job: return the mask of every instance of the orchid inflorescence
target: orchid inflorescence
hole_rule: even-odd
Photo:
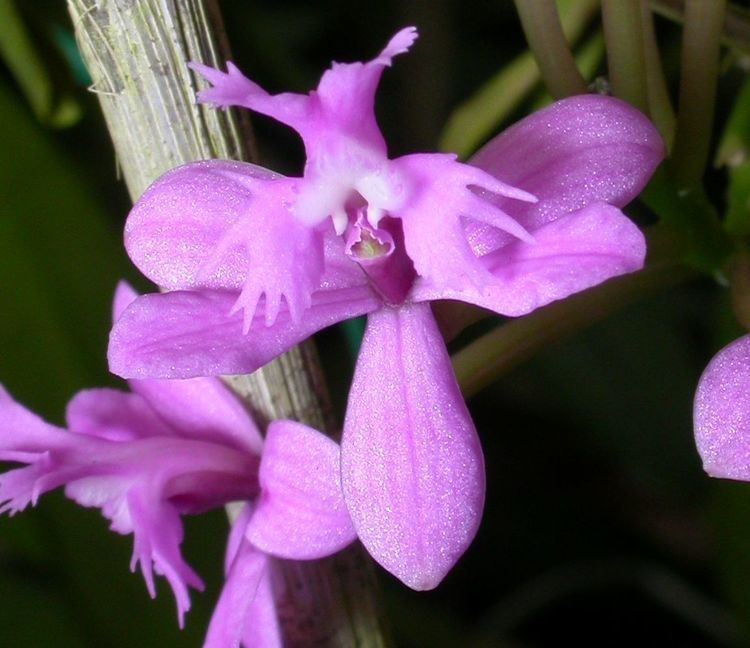
[[[207,635],[206,646],[273,646],[282,642],[274,605],[274,565],[277,560],[311,560],[333,554],[357,538],[378,563],[412,589],[434,589],[471,544],[481,521],[485,492],[484,462],[479,438],[454,376],[430,302],[457,299],[510,317],[521,315],[644,265],[645,237],[620,209],[639,194],[666,153],[661,136],[643,115],[625,102],[608,96],[580,95],[561,100],[519,122],[492,140],[466,164],[444,153],[415,153],[391,159],[375,119],[374,97],[382,72],[416,41],[415,28],[398,32],[377,57],[365,63],[333,64],[310,94],[268,94],[229,62],[226,73],[195,62],[193,69],[212,84],[198,98],[217,107],[240,106],[271,117],[297,131],[304,144],[307,159],[301,177],[286,177],[252,164],[219,160],[191,163],[164,174],[138,199],[125,224],[125,244],[132,261],[162,292],[139,296],[122,284],[117,291],[109,352],[110,369],[129,381],[130,393],[106,389],[83,391],[69,403],[66,430],[45,423],[3,392],[0,398],[0,460],[27,464],[0,475],[0,511],[17,512],[59,485],[80,505],[99,507],[117,533],[134,535],[133,568],[138,563],[153,596],[153,571],[165,576],[175,592],[180,619],[189,607],[188,586],[201,588],[201,580],[179,554],[183,535],[181,517],[240,500],[245,503],[232,528],[228,542],[225,586]],[[367,326],[350,390],[340,446],[313,429],[293,421],[273,421],[264,435],[217,375],[250,373],[324,327],[366,314]]]

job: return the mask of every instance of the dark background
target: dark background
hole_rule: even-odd
[[[714,352],[738,334],[725,289],[709,277],[669,289],[542,351],[537,357],[505,375],[470,402],[485,448],[489,493],[483,525],[473,546],[436,592],[413,593],[379,570],[392,633],[397,646],[492,646],[627,645],[742,646],[750,617],[750,485],[714,482],[705,476],[693,446],[691,412],[693,392],[701,371]],[[80,110],[81,119],[62,129],[35,115],[14,77],[0,63],[0,381],[22,402],[56,423],[62,423],[65,403],[79,388],[119,383],[107,373],[104,356],[111,295],[118,278],[125,277],[146,289],[120,248],[121,228],[130,205],[98,107],[75,60],[71,30],[62,0],[37,0],[22,4],[24,22],[53,78],[57,98],[68,97]],[[526,47],[511,1],[362,2],[222,1],[235,61],[248,75],[271,91],[311,89],[330,60],[360,60],[373,56],[399,27],[416,23],[422,34],[415,48],[384,75],[377,110],[392,154],[434,149],[450,112]],[[150,601],[141,577],[127,572],[132,540],[112,533],[96,510],[83,510],[56,492],[19,517],[0,519],[0,646],[198,646],[219,591],[227,523],[222,510],[186,522],[185,555],[207,582],[207,592],[195,595],[185,631],[178,631],[172,595],[162,579],[157,600]],[[302,147],[291,133],[263,118],[253,119],[263,163],[281,172],[301,169]],[[340,328],[320,335],[320,349],[340,412],[353,359]],[[657,24],[671,86],[676,87],[679,28],[661,19]],[[741,76],[733,67],[721,80],[718,122],[726,116]],[[722,172],[709,172],[710,194],[721,207],[726,184]],[[540,86],[508,121],[522,116],[543,96]],[[652,217],[637,203],[628,211],[643,224]],[[463,341],[497,321],[477,325]]]

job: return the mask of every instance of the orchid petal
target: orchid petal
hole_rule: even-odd
[[[319,432],[302,424],[291,421],[274,421],[268,429],[259,475],[261,494],[247,528],[247,536],[253,545],[269,554],[284,558],[301,560],[321,558],[335,553],[353,541],[356,535],[344,502],[341,490],[339,448],[336,443]]]
[[[386,308],[370,316],[352,385],[342,439],[342,482],[345,500],[360,539],[376,561],[413,589],[423,590],[435,587],[469,546],[480,523],[485,490],[483,458],[478,436],[456,383],[445,347],[428,304],[414,304],[395,309]]]
[[[125,244],[131,258],[143,273],[162,288],[173,290],[206,288],[240,290],[234,307],[245,312],[245,322],[251,321],[259,300],[264,297],[266,324],[272,324],[284,299],[293,318],[298,320],[309,305],[312,292],[318,288],[324,264],[322,232],[300,224],[290,211],[295,199],[295,182],[253,165],[216,159],[185,165],[167,173],[149,187],[130,212],[125,229]]]
[[[146,400],[162,419],[166,421],[180,437],[213,442],[246,451],[259,456],[264,442],[258,428],[247,410],[238,399],[219,379],[199,377],[185,380],[166,380],[150,379],[129,381],[130,388]]]
[[[393,57],[406,52],[417,38],[416,28],[410,27],[398,32],[377,57],[366,63],[357,62],[346,64],[335,63],[324,73],[316,90],[307,95],[288,93],[271,95],[243,75],[232,63],[228,63],[226,73],[195,62],[190,66],[207,79],[213,87],[199,92],[199,100],[219,106],[239,105],[269,116],[295,129],[302,137],[309,156],[313,153],[319,141],[334,132],[343,133],[378,151],[385,152],[385,144],[376,123],[373,107],[375,94],[383,69],[391,64]]]
[[[132,286],[126,281],[120,281],[117,285],[115,291],[112,308],[112,320],[113,322],[117,320],[125,309],[138,297],[138,294]]]
[[[457,162],[454,155],[432,154],[417,154],[400,157],[393,163],[404,177],[409,177],[412,183],[410,198],[399,211],[394,213],[402,221],[406,250],[418,275],[428,278],[441,286],[456,288],[468,282],[479,288],[491,278],[470,247],[464,227],[464,218],[471,216],[522,240],[533,240],[522,226],[507,214],[483,198],[477,191],[500,192],[511,199],[533,201],[534,196],[498,181],[480,170]]]
[[[646,184],[665,154],[664,143],[657,130],[645,116],[628,104],[616,98],[597,95],[580,95],[561,100],[526,117],[493,139],[471,159],[470,163],[514,186],[525,190],[538,197],[538,202],[531,204],[503,199],[497,205],[513,217],[532,234],[537,227],[594,202],[606,202],[621,208],[635,198]],[[473,248],[480,255],[511,241],[511,237],[485,225],[473,223],[468,229]]]
[[[179,549],[184,535],[182,522],[175,508],[157,497],[145,487],[132,488],[127,495],[127,505],[132,519],[134,538],[134,550],[131,562],[131,571],[135,571],[136,566],[139,562],[150,596],[154,598],[156,593],[153,578],[152,567],[167,579],[173,591],[177,602],[179,627],[184,628],[184,615],[190,608],[189,586],[202,591],[205,585],[195,572],[183,559]]]
[[[458,300],[484,307],[506,316],[518,316],[619,275],[643,268],[646,250],[645,240],[639,229],[618,208],[602,203],[595,203],[574,213],[570,213],[540,227],[534,232],[535,242],[530,244],[522,241],[516,241],[482,257],[481,261],[493,278],[481,291],[468,283],[459,289],[437,285],[426,279],[418,279],[410,297],[416,301],[428,301],[440,299]]]
[[[241,644],[247,648],[281,648],[282,644],[280,631],[272,589],[272,561],[263,553],[252,546],[247,540],[243,540],[236,550],[220,597],[211,620],[203,648],[220,648],[237,647]],[[242,531],[239,519],[234,526]]]
[[[695,439],[706,472],[713,477],[750,481],[750,335],[745,335],[722,349],[710,362],[700,379],[695,398],[694,413]]]
[[[66,421],[69,429],[76,434],[83,434],[113,441],[128,441],[151,436],[175,437],[175,431],[157,414],[149,403],[140,395],[107,388],[80,391],[71,399],[66,409]]]
[[[219,291],[177,292],[142,296],[127,309],[115,325],[110,336],[109,357],[110,371],[127,378],[183,378],[231,374],[250,373],[315,332],[339,321],[367,313],[379,307],[381,301],[367,286],[318,292],[314,295],[312,304],[299,324],[295,324],[283,309],[273,326],[266,327],[259,315],[253,320],[249,336],[243,335],[243,320],[240,314],[229,315],[236,294]]]

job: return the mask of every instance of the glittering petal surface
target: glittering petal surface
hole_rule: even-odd
[[[245,310],[246,318],[251,319],[260,298],[265,300],[265,317],[272,324],[283,300],[294,318],[298,318],[309,304],[311,293],[318,288],[323,269],[323,241],[321,232],[302,225],[289,211],[295,196],[295,180],[283,178],[254,165],[220,160],[210,160],[185,165],[167,173],[150,186],[130,212],[125,229],[125,245],[133,261],[146,276],[163,288],[172,290],[210,288],[240,290],[235,308]]]
[[[694,423],[696,444],[706,472],[711,476],[746,481],[750,480],[750,334],[731,343],[719,352],[711,361],[700,379],[694,402]]]
[[[380,301],[368,286],[317,292],[310,308],[297,325],[283,309],[272,326],[267,326],[259,313],[253,321],[248,334],[243,332],[243,317],[240,313],[230,314],[236,297],[234,293],[218,291],[180,292],[144,295],[128,307],[110,333],[109,364],[111,372],[126,378],[183,378],[252,372],[292,346],[318,331],[339,321],[367,313],[379,307]]]
[[[435,587],[468,547],[477,530],[481,517],[485,491],[483,457],[477,434],[455,380],[445,346],[428,305],[415,304],[396,309],[387,308],[370,315],[351,390],[342,440],[342,481],[345,499],[358,535],[372,556],[385,568],[409,586],[421,590]]]
[[[637,196],[665,155],[663,140],[649,120],[633,107],[615,98],[596,95],[580,95],[561,100],[523,119],[492,140],[472,158],[471,163],[494,175],[505,182],[534,194],[540,200],[534,204],[502,199],[498,205],[531,232],[541,225],[594,202],[605,202],[622,207]],[[469,226],[470,239],[477,253],[482,254],[511,240],[508,235],[483,225]]]
[[[227,577],[220,597],[211,620],[203,648],[224,648],[244,646],[244,648],[281,648],[282,643],[273,595],[272,582],[273,561],[244,538],[245,527],[252,513],[251,507],[246,507],[233,526],[227,549]]]
[[[276,556],[293,559],[313,559],[331,555],[357,538],[341,493],[339,446],[319,432],[302,424],[289,421],[274,421],[268,429],[260,470],[261,494],[247,528],[247,536],[254,546]]]
[[[508,316],[516,316],[528,313],[546,304],[598,284],[612,277],[637,270],[643,266],[646,250],[645,240],[639,229],[617,208],[604,203],[596,203],[577,211],[563,216],[534,230],[534,242],[515,241],[479,259],[493,278],[480,291],[467,284],[463,290],[448,289],[425,279],[419,279],[412,292],[412,299],[419,300],[453,299],[472,303]]]

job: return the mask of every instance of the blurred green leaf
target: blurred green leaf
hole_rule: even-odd
[[[722,135],[715,161],[716,166],[727,166],[729,170],[728,207],[724,227],[732,236],[750,236],[750,77],[744,83],[733,106]]]
[[[79,120],[82,113],[81,108],[76,98],[68,94],[57,95],[55,85],[51,74],[39,53],[29,32],[26,28],[13,0],[0,0],[0,55],[8,66],[25,94],[38,119],[48,125],[58,128],[68,127]]]
[[[503,123],[540,82],[540,73],[532,54],[527,51],[519,56],[503,68],[476,93],[456,109],[449,118],[440,140],[440,149],[458,153],[462,157],[468,156]],[[561,23],[568,40],[572,45],[578,40],[598,8],[598,0],[558,0]]]
[[[671,177],[667,162],[659,168],[649,184],[641,195],[641,199],[659,218],[666,230],[670,232],[676,244],[681,245],[683,261],[690,266],[709,273],[719,271],[726,261],[731,248],[731,244],[722,229],[718,213],[701,186],[689,190],[679,189]]]

